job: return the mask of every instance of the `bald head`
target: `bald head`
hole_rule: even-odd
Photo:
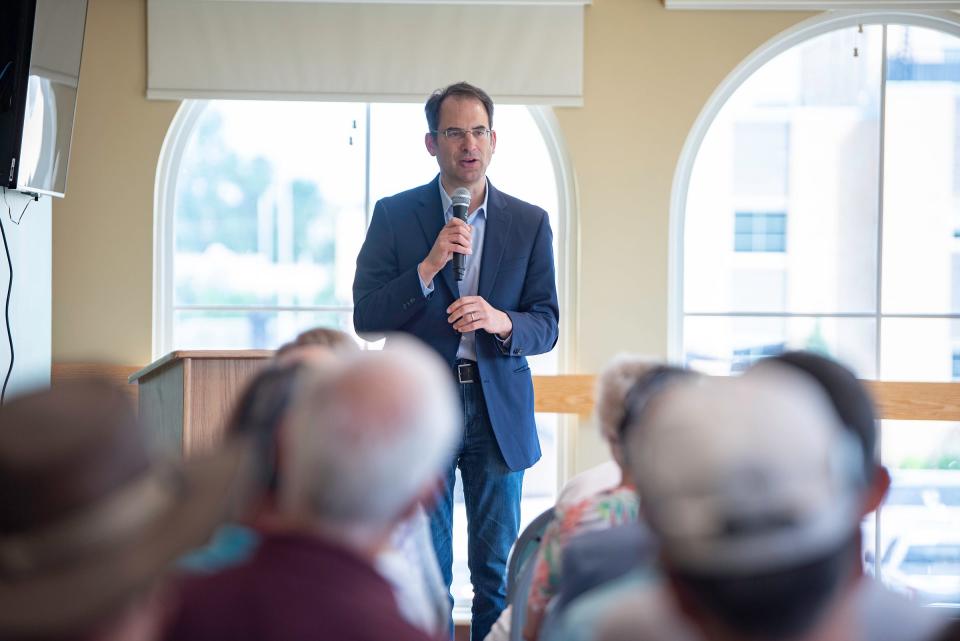
[[[383,352],[366,351],[344,361],[337,367],[307,372],[291,413],[289,453],[285,462],[288,481],[282,491],[285,509],[335,528],[376,530],[387,527],[430,487],[449,461],[460,428],[452,380],[447,369],[431,351],[411,341],[391,340],[400,343]]]

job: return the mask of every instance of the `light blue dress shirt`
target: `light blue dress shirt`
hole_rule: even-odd
[[[459,282],[459,297],[477,295],[486,219],[486,212],[490,185],[486,185],[484,202],[473,213],[468,215],[467,222],[472,228],[471,248],[473,253],[464,257],[465,272],[463,280]],[[462,334],[456,358],[477,361],[475,331]],[[437,181],[444,210],[444,223],[449,223],[453,216],[452,198],[445,191],[441,181]],[[433,281],[428,286],[423,283],[421,278],[421,287],[425,298],[435,290]]]

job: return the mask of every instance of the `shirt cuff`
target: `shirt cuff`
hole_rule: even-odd
[[[433,293],[434,289],[433,281],[432,280],[429,286],[424,284],[422,279],[418,273],[418,278],[424,298],[427,298]]]

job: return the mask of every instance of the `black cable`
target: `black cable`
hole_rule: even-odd
[[[19,226],[24,216],[26,211],[29,206],[36,199],[29,199],[24,206],[19,216],[15,221],[12,217],[12,212],[8,207],[8,215],[10,219],[15,225]]]
[[[5,306],[5,320],[7,335],[10,351],[10,361],[0,394],[0,406],[4,403],[6,389],[13,369],[15,355],[10,322],[10,302],[12,290],[13,278],[13,266],[4,226],[0,216],[0,234],[2,238],[8,265],[9,275]]]
[[[2,239],[8,266],[9,274],[5,305],[5,324],[10,353],[10,361],[0,393],[0,406],[4,403],[7,386],[12,373],[15,359],[15,354],[10,321],[10,302],[12,293],[13,277],[13,270],[12,259],[4,227],[0,216],[0,235]],[[7,188],[3,187],[2,191],[4,203],[7,205],[9,221],[19,226],[26,211],[30,204],[38,199],[37,194],[31,194],[18,219],[14,220],[12,216],[12,210],[6,199]]]
[[[24,206],[19,216],[15,221],[12,215],[12,208],[7,201],[6,196],[7,191],[6,187],[2,187],[3,199],[8,211],[8,217],[13,224],[19,226],[24,216],[27,209],[32,202],[38,199],[37,195],[33,194],[27,194],[30,198]]]

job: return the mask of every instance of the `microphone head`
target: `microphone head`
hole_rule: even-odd
[[[452,196],[452,203],[454,207],[460,206],[469,207],[471,200],[471,195],[469,190],[464,187],[459,187],[454,192]]]

